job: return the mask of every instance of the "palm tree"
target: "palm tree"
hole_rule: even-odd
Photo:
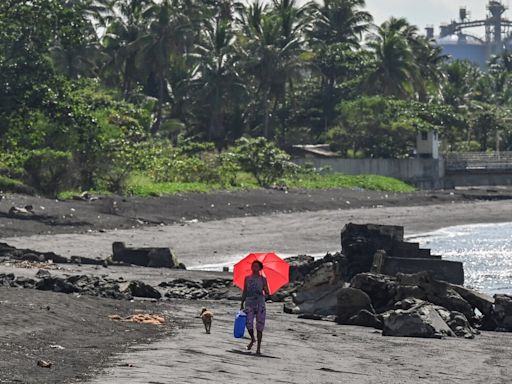
[[[248,41],[241,47],[240,52],[246,71],[254,78],[256,85],[256,93],[261,99],[263,110],[263,132],[265,137],[270,137],[270,127],[269,123],[270,111],[270,103],[274,104],[272,110],[274,115],[280,102],[285,99],[287,85],[295,78],[300,78],[303,65],[300,56],[303,51],[303,35],[301,31],[300,15],[302,11],[295,6],[295,1],[278,3],[276,10],[271,10],[257,1],[244,11],[241,16],[242,28]]]
[[[477,96],[476,87],[482,77],[482,72],[476,67],[470,63],[456,60],[444,65],[442,69],[445,76],[442,93],[444,101],[448,104],[458,108],[469,109],[472,101]]]
[[[412,37],[409,28],[404,29],[402,23],[397,23],[396,19],[392,19],[378,27],[376,32],[369,36],[368,46],[373,54],[375,62],[373,70],[369,77],[368,82],[369,88],[375,92],[386,96],[407,97],[411,96],[414,92],[414,84],[417,80],[419,76],[419,70],[414,53],[410,43]]]
[[[173,58],[187,54],[194,41],[194,33],[190,16],[195,14],[192,9],[194,5],[188,0],[163,0],[159,2],[153,2],[143,11],[143,17],[151,20],[147,32],[136,41],[142,47],[137,57],[139,67],[146,66],[150,71],[150,76],[156,84],[156,96],[158,101],[156,107],[156,118],[151,130],[154,135],[159,131],[163,118],[163,110],[164,102],[169,90],[167,77]]]
[[[415,40],[413,51],[419,71],[419,75],[416,80],[415,86],[419,101],[427,101],[429,95],[438,99],[442,99],[442,88],[445,75],[442,69],[442,64],[447,60],[447,56],[442,53],[442,48],[435,44],[424,36],[417,36]]]
[[[308,31],[309,42],[314,50],[314,62],[316,70],[321,74],[320,92],[322,96],[322,105],[324,126],[326,132],[335,117],[335,106],[340,102],[338,87],[339,83],[354,75],[354,71],[347,69],[355,67],[352,59],[356,57],[355,49],[359,48],[362,36],[369,28],[373,18],[369,13],[363,10],[365,6],[365,0],[323,0],[322,3],[311,3],[312,20],[311,27]],[[364,63],[364,54],[357,52],[357,61]]]
[[[139,39],[147,32],[148,20],[143,17],[143,11],[150,1],[146,0],[116,0],[113,5],[115,12],[106,22],[106,32],[102,40],[106,53],[109,58],[103,70],[105,77],[113,79],[109,80],[115,84],[120,83],[121,88],[125,99],[129,99],[136,84],[142,80],[139,69],[137,66],[137,58],[142,48]]]
[[[55,36],[51,46],[49,52],[54,64],[59,71],[71,79],[77,79],[81,77],[92,77],[97,75],[102,57],[101,52],[101,48],[95,28],[95,22],[101,14],[105,12],[109,5],[107,0],[97,1],[99,0],[64,0],[61,6],[65,11],[62,18],[56,22],[61,23],[65,30]],[[69,29],[68,24],[74,25]]]
[[[347,44],[352,47],[358,47],[363,34],[368,31],[373,17],[367,12],[362,10],[366,4],[365,0],[324,0],[321,4],[313,3],[312,7],[314,11],[314,21],[311,33],[312,40],[316,43],[327,45],[339,43]]]
[[[194,52],[190,56],[198,62],[193,72],[191,81],[192,89],[198,96],[196,100],[200,114],[206,115],[208,120],[208,140],[223,141],[225,132],[225,112],[234,100],[240,100],[246,88],[236,68],[238,60],[235,51],[236,36],[228,20],[224,20],[220,17],[213,17],[204,23],[204,32],[201,43],[196,44]]]

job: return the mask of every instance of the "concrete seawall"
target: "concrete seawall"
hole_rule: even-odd
[[[360,175],[369,174],[393,177],[407,182],[423,190],[430,190],[452,188],[459,186],[463,187],[476,186],[512,186],[512,170],[504,169],[469,169],[457,171],[446,171],[445,159],[425,159],[421,158],[403,159],[354,159],[332,158],[306,158],[304,159],[295,159],[294,162],[301,165],[310,164],[316,168],[327,168],[333,172],[338,172],[349,175]]]
[[[408,159],[352,159],[330,158],[308,158],[293,160],[298,164],[310,164],[317,168],[328,168],[332,171],[352,175],[371,174],[392,177],[408,182],[421,189],[440,189],[444,188],[444,163],[442,159],[424,159],[420,158]]]

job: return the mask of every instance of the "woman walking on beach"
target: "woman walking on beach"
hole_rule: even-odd
[[[244,305],[247,316],[247,321],[246,326],[252,341],[248,344],[247,349],[250,351],[257,340],[257,347],[256,354],[261,355],[261,345],[266,316],[266,309],[265,300],[269,293],[267,279],[260,274],[263,269],[263,263],[257,260],[255,260],[251,265],[252,274],[246,277],[241,302],[241,309],[244,310]],[[257,339],[255,339],[254,332],[254,320],[256,320],[256,325]]]

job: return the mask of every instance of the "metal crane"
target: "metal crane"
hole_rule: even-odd
[[[464,30],[477,27],[485,27],[486,34],[486,42],[491,45],[491,51],[495,54],[500,53],[504,48],[504,42],[512,39],[510,32],[512,25],[512,21],[502,16],[507,9],[501,1],[490,0],[487,7],[488,11],[487,19],[479,20],[470,20],[466,8],[460,8],[458,21],[455,20],[448,24],[441,25],[440,32],[440,37],[456,34],[463,40],[465,35]]]

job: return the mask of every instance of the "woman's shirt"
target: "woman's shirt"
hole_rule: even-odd
[[[247,277],[245,282],[246,286],[246,304],[251,305],[261,304],[265,304],[264,287],[267,285],[266,278],[261,276],[255,277],[251,275]]]

